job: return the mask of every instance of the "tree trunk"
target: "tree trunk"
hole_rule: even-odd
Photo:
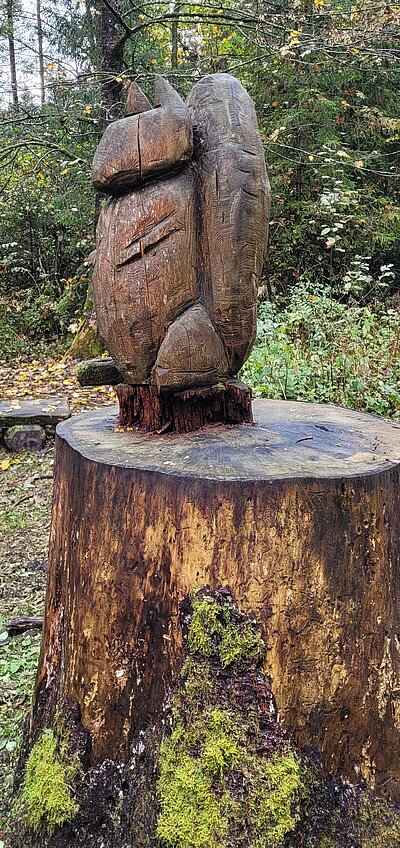
[[[175,3],[173,9],[176,19],[173,19],[171,29],[171,66],[172,70],[176,70],[178,66],[178,37],[179,15],[180,8],[179,3]]]
[[[14,11],[13,0],[7,0],[7,33],[8,37],[9,59],[10,74],[11,86],[12,100],[14,108],[18,109],[19,103],[17,77],[15,52],[14,31]]]
[[[101,62],[102,74],[101,97],[102,104],[100,128],[102,132],[111,121],[122,116],[122,105],[121,101],[122,91],[122,82],[118,80],[122,71],[124,42],[124,30],[119,19],[119,15],[122,4],[119,0],[114,1],[115,15],[105,3],[102,4],[101,35]]]
[[[42,16],[41,18],[41,0],[36,0],[37,28],[38,51],[39,73],[40,80],[41,102],[42,108],[45,104],[45,91],[44,68],[43,43]]]
[[[128,761],[130,742],[157,717],[167,689],[179,674],[183,655],[178,610],[182,598],[194,588],[227,586],[244,611],[254,611],[269,646],[265,670],[270,674],[281,721],[294,731],[298,743],[319,747],[326,769],[357,782],[360,777],[400,801],[400,660],[399,656],[400,600],[399,540],[400,536],[400,428],[373,417],[334,407],[275,401],[256,401],[254,407],[255,425],[215,427],[187,435],[152,435],[120,431],[115,408],[79,415],[59,426],[45,621],[31,726],[33,734],[53,721],[58,705],[68,699],[79,704],[83,724],[91,738],[91,763],[96,765],[107,759]]]

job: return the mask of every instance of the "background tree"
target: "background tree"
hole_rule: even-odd
[[[10,79],[12,99],[12,103],[15,109],[18,109],[19,102],[16,64],[15,51],[14,28],[14,0],[7,0],[6,5],[6,11],[7,33],[9,59]]]

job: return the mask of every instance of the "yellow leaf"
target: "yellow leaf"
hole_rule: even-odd
[[[354,167],[358,169],[362,169],[364,167],[364,163],[363,160],[356,160],[354,163]]]
[[[8,470],[11,464],[11,460],[10,459],[6,459],[1,462],[1,470],[4,471]]]
[[[65,175],[69,173],[69,172],[68,168],[66,168],[60,172],[60,175]]]
[[[278,100],[274,100],[271,102],[271,106],[275,108],[276,107],[279,105],[279,101]]]

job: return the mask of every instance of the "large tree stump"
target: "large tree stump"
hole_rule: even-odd
[[[244,611],[254,610],[268,644],[266,670],[270,675],[281,721],[293,730],[300,744],[310,743],[321,750],[326,769],[356,781],[361,778],[400,801],[400,681],[399,676],[400,582],[400,431],[398,426],[369,416],[333,407],[274,401],[257,401],[254,405],[255,425],[208,428],[189,435],[150,435],[119,431],[115,408],[82,414],[59,426],[45,622],[32,719],[34,731],[48,723],[65,697],[79,703],[83,725],[91,736],[93,765],[107,759],[128,760],[130,740],[156,718],[166,690],[178,674],[183,656],[177,608],[188,591],[206,585],[228,587]]]

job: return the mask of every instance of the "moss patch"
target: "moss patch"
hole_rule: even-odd
[[[394,810],[393,807],[382,799],[375,799],[365,793],[361,798],[358,809],[359,817],[361,825],[361,848],[387,848],[391,846],[400,846],[400,818],[399,813]]]
[[[227,599],[217,602],[213,596],[200,595],[193,598],[193,608],[188,637],[188,649],[190,654],[196,654],[208,658],[216,654],[224,668],[246,661],[256,661],[263,658],[265,651],[265,645],[255,623],[243,616],[238,616],[236,608]]]
[[[307,775],[300,761],[290,749],[276,724],[277,748],[270,757],[264,754],[264,729],[257,699],[253,697],[252,689],[258,682],[264,708],[269,706],[268,719],[273,706],[267,679],[257,672],[265,653],[265,647],[255,622],[240,612],[225,592],[216,597],[203,593],[193,598],[187,635],[188,657],[183,670],[182,686],[173,699],[171,733],[163,739],[160,752],[158,791],[161,810],[158,820],[157,834],[163,844],[172,848],[220,848],[243,846],[247,848],[281,848],[287,834],[295,829],[300,801],[307,793]]]
[[[282,845],[287,834],[294,831],[299,817],[297,803],[306,792],[305,772],[301,767],[299,761],[289,749],[286,753],[276,755],[269,761],[265,762],[265,758],[256,758],[254,763],[256,778],[253,782],[252,788],[254,792],[250,805],[253,816],[254,844],[255,848],[261,848],[265,845],[278,846]]]
[[[32,749],[27,761],[25,778],[19,801],[22,812],[28,826],[36,833],[42,830],[51,834],[59,827],[74,817],[78,811],[78,806],[74,800],[72,786],[80,770],[79,759],[76,755],[68,762],[68,745],[64,739],[60,745],[52,730],[46,728]]]
[[[265,648],[255,622],[239,611],[228,591],[202,590],[187,603],[183,618],[188,655],[182,671],[181,683],[172,700],[170,732],[165,735],[160,750],[157,790],[160,807],[156,834],[165,848],[325,848],[400,848],[400,810],[359,787],[353,787],[325,774],[317,755],[300,751],[292,738],[277,722],[270,682],[261,669]]]

